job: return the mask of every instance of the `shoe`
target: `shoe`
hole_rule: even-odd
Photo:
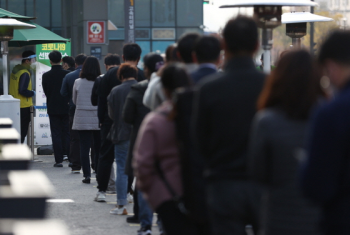
[[[65,154],[63,158],[64,161],[68,161],[68,158]]]
[[[128,223],[132,223],[139,224],[140,222],[137,216],[129,216],[128,218],[127,216],[126,222]]]
[[[72,167],[74,165],[70,162],[68,166],[68,167]]]
[[[116,191],[108,190],[107,188],[106,194],[116,194]]]
[[[71,172],[74,174],[80,174],[80,170],[73,170],[73,168]]]
[[[134,198],[133,197],[129,192],[127,195],[127,199],[129,203],[133,203],[134,202]]]
[[[55,167],[63,167],[63,164],[61,163],[56,163],[52,166]]]
[[[91,182],[90,177],[86,177],[81,181],[86,184],[90,184],[90,180]]]
[[[94,200],[98,202],[106,202],[106,193],[101,191],[99,191],[96,196]]]
[[[151,235],[152,234],[151,227],[149,226],[145,226],[147,227],[142,228],[136,232],[138,232],[138,235]]]
[[[109,214],[118,215],[126,215],[128,214],[127,210],[125,206],[117,206],[109,212],[111,213]]]

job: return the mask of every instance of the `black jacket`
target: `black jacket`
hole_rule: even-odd
[[[61,65],[53,65],[50,71],[47,72],[43,74],[42,79],[42,86],[47,99],[47,113],[50,115],[61,115],[68,114],[69,107],[68,104],[69,101],[67,97],[63,97],[60,92],[62,84],[64,77],[71,71],[63,70],[63,69]]]
[[[139,129],[144,118],[150,111],[150,109],[143,105],[143,97],[145,93],[148,86],[149,82],[148,80],[144,80],[132,86],[125,103],[123,111],[123,119],[125,123],[132,124],[133,128],[131,136],[127,162],[126,161],[125,173],[130,176],[133,176],[132,162],[133,156],[133,150]]]
[[[225,68],[225,72],[216,74],[207,79],[200,85],[195,94],[194,129],[194,133],[197,147],[206,160],[206,168],[205,175],[210,179],[230,179],[243,180],[247,179],[246,153],[250,129],[253,118],[256,112],[256,103],[264,83],[264,74],[256,70],[253,60],[248,57],[237,57],[228,61]]]
[[[117,78],[117,74],[119,67],[115,67],[111,69],[101,78],[100,84],[98,88],[98,116],[100,123],[107,122],[112,124],[112,120],[108,117],[107,97],[111,91],[114,87],[121,84],[120,80]],[[137,80],[140,81],[145,80],[145,77],[143,71],[144,70],[138,69],[138,76]]]
[[[191,73],[190,77],[191,77],[194,84],[196,84],[201,81],[204,77],[217,73],[217,70],[213,68],[209,67],[199,67],[195,72]]]
[[[98,104],[98,90],[100,83],[101,79],[103,76],[104,75],[99,75],[101,76],[97,77],[94,83],[91,94],[91,102],[93,106],[97,106]]]

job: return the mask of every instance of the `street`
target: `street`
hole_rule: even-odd
[[[83,179],[83,174],[72,174],[67,162],[64,162],[64,168],[53,168],[54,158],[52,154],[51,156],[35,156],[35,159],[41,161],[32,163],[31,169],[42,170],[48,177],[55,189],[55,196],[48,202],[47,218],[54,219],[59,219],[65,222],[69,229],[71,235],[95,235],[99,234],[108,235],[116,235],[137,234],[140,224],[130,224],[126,223],[127,216],[110,215],[109,212],[116,205],[116,195],[107,195],[107,203],[98,203],[93,200],[97,192],[95,174],[92,174],[91,184],[84,184],[80,181]],[[152,234],[159,235],[158,229],[154,223]],[[132,215],[133,204],[127,206],[128,213]],[[155,215],[154,221],[157,221]]]

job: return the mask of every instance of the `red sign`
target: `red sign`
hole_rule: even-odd
[[[105,22],[103,21],[89,21],[87,22],[88,42],[86,43],[93,44],[104,44],[105,42]]]

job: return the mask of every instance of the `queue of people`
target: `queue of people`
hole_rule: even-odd
[[[101,203],[106,202],[106,192],[116,191],[117,206],[109,211],[113,215],[129,215],[126,205],[134,200],[134,215],[126,218],[128,223],[140,223],[139,235],[152,235],[153,214],[157,213],[160,233],[169,235],[246,234],[249,228],[256,234],[275,234],[294,235],[309,234],[344,235],[350,233],[349,221],[350,217],[349,165],[350,115],[350,49],[346,45],[350,40],[350,31],[333,32],[320,48],[317,63],[306,50],[290,50],[283,55],[269,76],[256,69],[253,59],[259,48],[257,23],[249,17],[239,16],[228,21],[220,37],[215,35],[204,36],[194,33],[187,34],[180,38],[176,45],[169,46],[164,57],[155,53],[149,53],[143,59],[143,70],[138,67],[142,52],[140,46],[134,43],[124,45],[122,57],[111,53],[105,57],[106,74],[102,75],[98,60],[94,57],[81,54],[73,58],[61,58],[60,52],[52,51],[49,55],[52,69],[43,75],[42,83],[47,100],[55,159],[54,167],[62,167],[63,153],[67,153],[72,173],[83,171],[83,184],[91,183],[91,169],[95,171],[98,185],[98,190],[94,200]],[[11,82],[16,84],[12,92],[22,99],[21,116],[25,122],[26,103],[30,104],[33,94],[27,69],[31,62],[32,52],[25,52],[23,58],[22,65],[18,65],[11,76]],[[331,82],[333,93],[321,86],[321,76]],[[113,162],[117,168],[114,176]],[[136,177],[136,187],[131,187]]]

